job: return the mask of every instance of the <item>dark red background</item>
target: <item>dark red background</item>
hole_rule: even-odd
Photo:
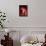
[[[28,16],[28,6],[26,5],[19,5],[19,16]]]

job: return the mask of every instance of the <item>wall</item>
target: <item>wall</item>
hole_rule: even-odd
[[[7,22],[6,26],[9,27],[46,27],[46,7],[45,3],[46,5],[46,0],[42,1],[44,0],[0,0],[0,8],[1,10],[6,12],[7,18],[9,22]],[[19,5],[21,4],[25,4],[23,5],[27,4],[28,6],[28,17],[19,17]]]

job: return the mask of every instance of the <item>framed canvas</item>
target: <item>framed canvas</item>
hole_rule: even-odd
[[[19,16],[25,16],[23,17],[28,16],[28,6],[26,5],[19,5]]]

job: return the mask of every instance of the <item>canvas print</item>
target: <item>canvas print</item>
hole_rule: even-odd
[[[28,16],[28,6],[26,5],[19,5],[19,16]]]

